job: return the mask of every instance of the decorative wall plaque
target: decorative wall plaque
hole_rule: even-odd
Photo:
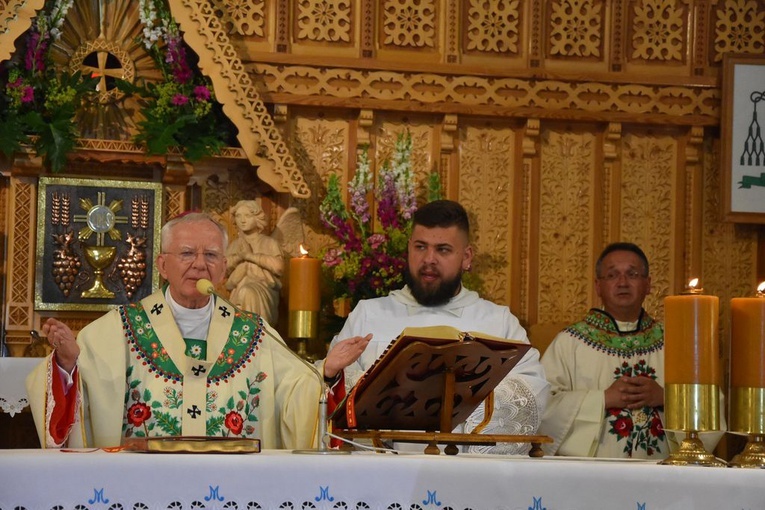
[[[744,223],[765,223],[765,134],[758,119],[758,107],[761,118],[765,110],[765,58],[761,55],[743,55],[725,54],[724,59],[724,73],[722,93],[721,151],[722,155],[724,213],[727,220]]]
[[[159,250],[162,207],[162,184],[142,181],[121,181],[40,177],[38,193],[38,222],[35,282],[35,310],[108,310],[111,306],[140,300],[159,287],[159,274],[154,269],[155,250]]]

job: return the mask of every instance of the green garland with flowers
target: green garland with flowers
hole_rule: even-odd
[[[30,145],[53,172],[60,172],[65,167],[68,153],[74,150],[79,133],[74,119],[86,96],[96,94],[97,79],[55,68],[51,58],[51,45],[61,37],[61,28],[74,0],[48,0],[23,39],[23,46],[0,69],[0,149],[8,158]],[[219,152],[230,137],[230,125],[215,99],[211,83],[196,67],[193,54],[186,46],[165,0],[140,0],[140,15],[143,26],[142,42],[163,74],[162,82],[133,84],[117,79],[117,85],[121,91],[141,97],[141,112],[144,118],[139,124],[135,141],[146,146],[147,154],[163,155],[178,147],[186,159],[192,162]]]
[[[116,81],[118,88],[124,92],[140,97],[144,120],[139,123],[139,132],[135,138],[136,143],[145,144],[148,154],[163,155],[176,147],[181,149],[185,158],[192,162],[220,152],[229,136],[228,124],[219,105],[216,101],[210,80],[199,72],[193,59],[194,55],[185,44],[178,26],[172,18],[166,0],[140,0],[140,15],[143,26],[142,41],[145,48],[153,57],[163,76],[163,81],[156,83],[133,84],[120,80]]]
[[[327,281],[332,287],[331,293],[333,298],[350,298],[353,306],[358,300],[387,295],[390,291],[403,286],[407,246],[412,227],[412,217],[417,208],[414,181],[411,162],[412,138],[408,131],[398,136],[392,158],[383,162],[379,172],[376,187],[372,181],[367,147],[359,156],[355,173],[348,185],[349,203],[347,208],[343,200],[338,176],[334,173],[329,176],[326,196],[320,206],[320,219],[331,232],[338,242],[323,253],[323,267]],[[430,174],[428,182],[427,201],[441,198],[440,178],[435,172]],[[376,222],[373,221],[369,198],[371,194],[375,200]]]
[[[32,146],[52,172],[60,172],[66,163],[66,156],[74,147],[78,132],[74,121],[75,115],[86,95],[94,93],[96,80],[84,77],[77,73],[72,74],[56,70],[51,61],[50,52],[51,45],[61,36],[61,26],[74,1],[48,0],[42,11],[33,21],[32,26],[23,39],[23,45],[10,61],[5,62],[0,73],[0,150],[8,157],[22,150],[24,145]]]

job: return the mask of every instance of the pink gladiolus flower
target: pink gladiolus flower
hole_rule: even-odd
[[[368,243],[371,248],[376,250],[378,248],[386,242],[386,237],[382,234],[377,233],[372,235],[367,239]]]
[[[333,267],[339,265],[342,261],[342,253],[339,249],[331,248],[326,253],[323,259],[324,265],[327,267]]]

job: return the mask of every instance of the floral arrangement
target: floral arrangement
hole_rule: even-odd
[[[85,95],[95,90],[95,80],[83,77],[79,73],[69,74],[56,71],[51,62],[50,47],[61,35],[61,26],[74,0],[48,0],[40,14],[34,20],[32,26],[25,36],[22,49],[8,62],[0,75],[0,149],[9,157],[26,145],[33,145],[38,155],[42,156],[44,162],[54,172],[59,172],[66,163],[66,155],[74,148],[77,131],[74,119]]]
[[[379,172],[376,186],[373,185],[367,147],[359,156],[355,175],[348,185],[349,207],[344,206],[338,176],[334,174],[329,176],[326,196],[320,206],[320,219],[337,239],[339,245],[327,249],[323,256],[323,268],[334,288],[332,293],[335,298],[350,298],[354,305],[358,300],[387,295],[389,291],[403,287],[407,245],[412,227],[412,216],[417,208],[413,173],[411,163],[412,139],[407,131],[398,136],[392,159],[384,161]],[[428,195],[429,201],[440,197],[440,181],[436,172],[430,176]],[[374,225],[369,199],[371,193],[375,199],[377,221]]]
[[[139,132],[134,141],[146,144],[148,154],[165,155],[171,147],[180,147],[184,152],[184,157],[192,162],[220,151],[228,135],[223,125],[223,116],[215,99],[210,80],[200,74],[191,58],[193,54],[187,48],[177,25],[171,16],[165,0],[139,0],[140,17],[143,25],[142,40],[144,46],[152,56],[163,75],[163,82],[135,85],[119,80],[118,87],[124,92],[138,95],[142,100],[142,113],[145,119],[139,123]]]

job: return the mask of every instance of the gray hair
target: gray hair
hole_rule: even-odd
[[[202,212],[188,212],[180,215],[165,223],[161,230],[160,237],[161,250],[162,252],[172,243],[172,233],[176,226],[184,224],[207,221],[211,222],[221,232],[223,240],[223,251],[225,251],[228,245],[228,234],[226,229],[208,213]]]

